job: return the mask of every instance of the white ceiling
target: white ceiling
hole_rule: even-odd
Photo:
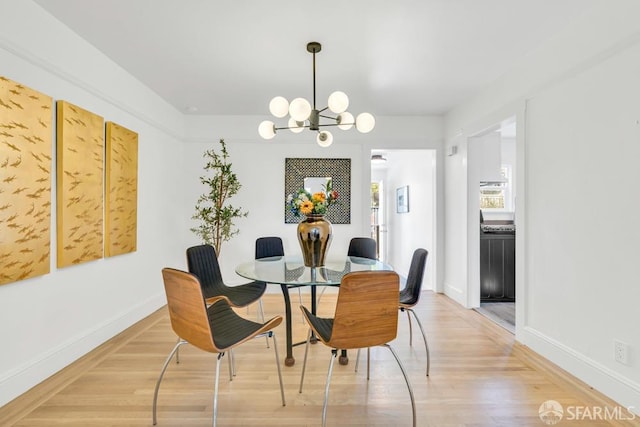
[[[312,98],[312,55],[305,50],[308,41],[319,41],[324,48],[316,55],[317,107],[325,107],[328,94],[341,89],[350,96],[350,112],[368,111],[376,115],[419,115],[442,114],[469,98],[505,73],[526,54],[563,29],[594,3],[605,0],[354,0],[345,1],[263,0],[34,0],[41,6],[181,111],[199,114],[268,115],[268,103],[274,95]]]

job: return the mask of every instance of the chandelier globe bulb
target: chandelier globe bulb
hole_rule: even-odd
[[[281,96],[276,96],[271,100],[269,105],[269,109],[272,115],[278,118],[283,118],[288,114],[289,110],[289,103],[287,99]]]
[[[329,96],[328,101],[328,108],[334,113],[338,114],[342,113],[348,109],[349,103],[349,98],[344,92],[340,91],[335,91]]]
[[[325,148],[330,146],[333,142],[333,135],[328,131],[322,131],[318,133],[317,138],[317,142],[321,147]]]

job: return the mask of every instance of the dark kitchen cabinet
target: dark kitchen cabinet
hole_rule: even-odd
[[[508,234],[492,233],[481,233],[480,240],[480,299],[485,302],[494,301],[510,302],[515,301],[515,233]]]

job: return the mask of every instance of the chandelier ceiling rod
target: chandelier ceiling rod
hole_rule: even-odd
[[[313,57],[313,109],[316,110],[316,53],[321,51],[321,47],[320,43],[315,42],[311,42],[307,44],[307,50],[312,53]]]

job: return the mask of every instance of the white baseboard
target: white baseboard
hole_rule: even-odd
[[[465,292],[459,288],[454,286],[449,283],[445,282],[444,285],[444,294],[459,304],[463,307],[467,307]]]
[[[536,352],[587,384],[634,413],[640,415],[640,384],[629,379],[596,361],[584,355],[531,327],[525,327],[520,330],[521,342]],[[549,396],[548,400],[554,400],[556,396]]]
[[[122,312],[83,334],[73,337],[57,346],[25,362],[13,370],[4,373],[0,380],[0,407],[24,393],[119,333],[155,311],[167,303],[163,293],[152,297],[141,303],[132,307],[127,312]]]

